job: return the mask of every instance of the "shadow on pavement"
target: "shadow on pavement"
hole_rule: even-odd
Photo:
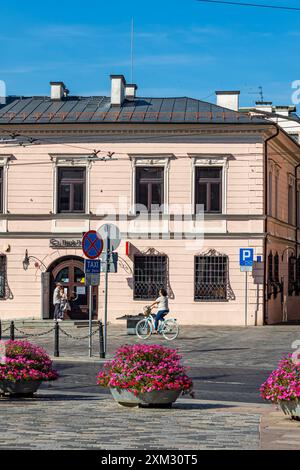
[[[191,403],[175,403],[173,406],[174,409],[184,409],[188,410],[193,409],[201,409],[205,410],[214,409],[231,408],[235,408],[236,406],[235,405],[217,404],[206,404],[192,403],[192,400]]]

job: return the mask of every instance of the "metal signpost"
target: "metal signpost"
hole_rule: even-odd
[[[248,279],[247,275],[250,270],[251,273],[253,264],[254,256],[254,249],[252,248],[240,248],[240,270],[241,272],[245,272],[245,326],[247,326],[248,308]]]
[[[117,253],[112,253],[117,249],[120,244],[121,240],[119,228],[113,224],[103,224],[97,231],[98,237],[102,239],[104,244],[104,255],[101,259],[104,265],[105,273],[105,287],[104,310],[104,349],[105,355],[107,350],[107,322],[108,300],[108,272],[116,272],[116,270],[111,270],[111,262],[113,266],[114,264],[113,258],[117,259]]]
[[[84,267],[85,277],[85,285],[89,287],[89,357],[93,356],[92,355],[92,314],[93,310],[92,287],[95,285],[99,285],[100,279],[100,274],[101,264],[100,260],[96,259],[100,256],[103,250],[104,245],[103,241],[99,236],[96,231],[90,230],[83,235],[82,242],[82,248],[83,252],[88,259],[85,259]]]

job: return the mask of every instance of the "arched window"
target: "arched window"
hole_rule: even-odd
[[[272,251],[271,251],[268,256],[268,282],[271,283],[273,282],[273,255]]]
[[[278,283],[280,282],[279,277],[279,256],[277,251],[274,257],[274,282]]]
[[[290,255],[289,257],[288,264],[288,292],[290,296],[292,295],[295,289],[296,273],[296,258],[294,255]]]

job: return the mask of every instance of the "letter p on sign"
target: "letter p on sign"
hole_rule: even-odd
[[[253,265],[254,255],[254,249],[252,248],[240,248],[240,266],[251,266]]]

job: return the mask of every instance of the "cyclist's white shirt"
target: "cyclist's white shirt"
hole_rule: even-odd
[[[156,299],[156,302],[158,302],[158,310],[168,310],[168,297],[161,296]]]

